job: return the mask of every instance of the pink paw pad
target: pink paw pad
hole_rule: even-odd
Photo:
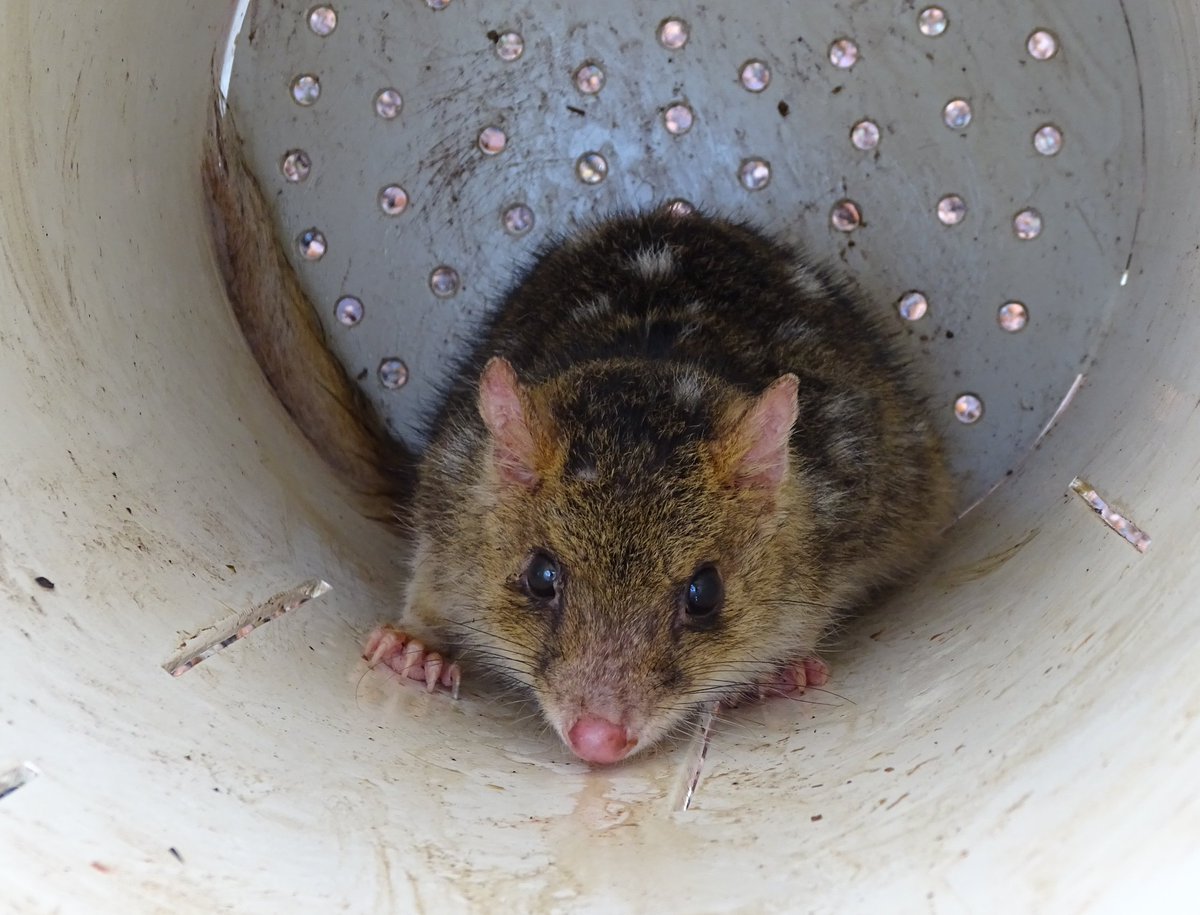
[[[363,658],[373,667],[381,662],[401,676],[425,683],[427,691],[433,692],[439,685],[449,690],[454,698],[458,698],[461,681],[461,669],[457,663],[451,662],[438,652],[429,649],[419,640],[405,632],[389,625],[378,626],[368,637],[363,650]]]
[[[785,696],[804,691],[808,687],[821,687],[827,684],[830,678],[828,665],[820,659],[810,656],[781,669],[773,676],[759,685],[759,691],[761,696]]]

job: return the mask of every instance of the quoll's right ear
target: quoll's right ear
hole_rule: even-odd
[[[532,406],[527,392],[520,382],[513,367],[506,359],[497,356],[490,359],[482,373],[479,386],[479,410],[493,441],[493,459],[498,476],[504,482],[531,488],[535,487],[540,480],[537,457],[538,449],[531,423]]]
[[[787,474],[789,461],[789,439],[798,415],[798,377],[789,373],[780,377],[755,398],[735,407],[727,421],[728,426],[716,449],[723,475],[736,487],[769,490],[779,487]]]

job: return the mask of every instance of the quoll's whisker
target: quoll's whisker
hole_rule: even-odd
[[[463,653],[474,652],[487,652],[516,657],[526,657],[529,655],[524,650],[515,648],[505,643],[493,643],[473,638],[470,640],[457,643]]]
[[[492,658],[528,667],[532,666],[533,659],[507,651],[494,650],[479,646],[462,646],[459,651],[459,657],[464,658]]]
[[[459,621],[446,621],[450,625],[484,635],[491,639],[509,644],[532,654],[536,654],[536,649],[510,636],[505,636],[473,624],[480,621],[476,619],[467,622]]]
[[[511,660],[530,661],[533,660],[527,656],[506,648],[497,648],[474,644],[462,646],[461,651],[462,656],[484,656],[502,658]]]
[[[845,702],[855,705],[858,705],[853,699],[841,694],[825,688],[810,685],[805,687],[806,691],[812,690],[810,691],[818,692],[832,696],[841,699]]]
[[[810,609],[815,609],[833,611],[837,613],[843,613],[851,609],[843,605],[822,602],[796,598],[772,598],[766,603],[776,606],[797,606]]]

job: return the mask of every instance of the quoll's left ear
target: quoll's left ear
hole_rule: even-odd
[[[775,488],[781,484],[787,472],[789,459],[789,439],[798,415],[798,396],[799,380],[795,374],[788,373],[780,377],[763,392],[744,406],[739,407],[719,447],[719,453],[734,485],[750,488]]]
[[[500,481],[532,489],[540,480],[539,453],[533,416],[527,392],[510,363],[502,357],[492,357],[486,365],[480,378],[478,407],[492,439],[492,457]]]

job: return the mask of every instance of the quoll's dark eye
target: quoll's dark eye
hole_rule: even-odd
[[[544,553],[538,552],[532,557],[526,569],[524,578],[527,591],[534,597],[545,600],[549,600],[555,597],[560,575],[558,564],[553,558]]]
[[[688,585],[685,597],[686,611],[689,616],[696,618],[708,618],[719,609],[723,600],[723,584],[719,573],[715,567],[707,566],[698,571]]]

